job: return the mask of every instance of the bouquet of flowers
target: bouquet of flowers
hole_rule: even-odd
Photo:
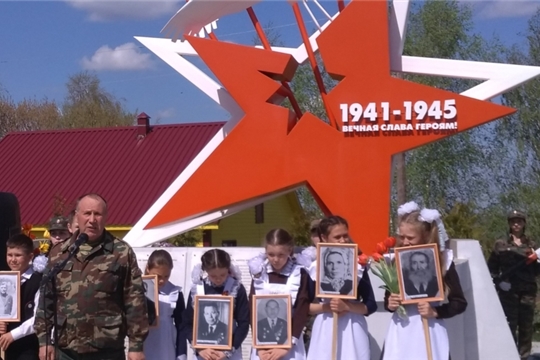
[[[400,292],[396,267],[395,263],[391,258],[388,251],[395,246],[397,240],[393,237],[389,237],[384,242],[380,242],[376,244],[377,251],[370,257],[364,254],[359,256],[358,261],[361,265],[366,266],[371,264],[372,272],[383,281],[384,285],[381,285],[380,288],[384,289],[392,294],[399,294]],[[401,304],[396,311],[401,318],[405,320],[407,319],[407,314],[405,309]]]
[[[40,242],[38,247],[34,249],[33,254],[34,255],[33,262],[33,267],[34,271],[42,273],[45,269],[48,261],[47,255],[50,249],[50,243],[46,240],[40,241]],[[32,234],[32,230],[33,226],[30,224],[24,224],[21,229],[22,233],[28,236],[33,240],[35,240],[35,235]]]

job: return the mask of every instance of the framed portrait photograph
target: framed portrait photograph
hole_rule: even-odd
[[[443,282],[441,272],[439,255],[436,244],[428,244],[424,245],[412,246],[395,249],[395,258],[399,284],[403,304],[412,304],[427,301],[440,301],[444,300]]]
[[[0,271],[0,321],[5,322],[17,322],[21,320],[19,304],[21,286],[20,281],[20,273],[17,271]]]
[[[258,349],[279,348],[290,349],[292,345],[292,341],[291,298],[289,294],[280,295],[274,294],[269,295],[254,295],[252,302],[252,314],[253,348]]]
[[[193,348],[200,349],[208,348],[222,350],[232,350],[233,316],[233,296],[209,295],[196,295],[194,299],[194,307]]]
[[[353,299],[357,299],[357,260],[358,248],[357,244],[347,244],[319,243],[317,246],[317,263],[316,286],[316,297],[321,298],[330,298]]]
[[[159,303],[158,280],[157,275],[143,275],[142,277],[147,301],[149,324],[151,328],[159,326]]]

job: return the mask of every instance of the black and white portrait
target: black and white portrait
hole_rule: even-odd
[[[317,262],[318,267],[317,282],[317,297],[356,298],[356,285],[357,263],[356,258],[357,248],[357,244],[324,244],[320,243],[318,247]]]
[[[149,320],[149,324],[152,328],[158,326],[159,316],[159,296],[157,280],[157,275],[143,275],[143,286],[144,286],[147,303],[148,315]]]
[[[253,336],[254,343],[254,347],[261,348],[290,347],[291,339],[291,314],[290,295],[256,295],[253,299],[254,308],[253,311],[253,319],[252,328],[256,332]]]
[[[216,349],[222,348],[226,348],[230,349],[232,345],[232,297],[226,296],[196,296],[195,301],[195,316],[196,326],[194,326],[194,347],[204,347]]]
[[[20,309],[18,308],[20,293],[20,276],[19,272],[7,271],[2,271],[0,274],[0,321],[7,322],[14,322],[20,320]]]
[[[396,250],[397,259],[399,263],[400,279],[400,288],[402,290],[404,301],[411,300],[419,300],[423,301],[427,299],[434,300],[438,298],[442,301],[442,282],[439,261],[436,251],[435,245],[422,245],[417,247],[409,247]]]

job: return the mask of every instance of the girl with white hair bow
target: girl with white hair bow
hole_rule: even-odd
[[[385,308],[389,311],[394,313],[386,337],[382,356],[382,360],[427,359],[427,355],[422,318],[428,319],[433,360],[450,360],[449,340],[444,320],[465,312],[467,302],[463,294],[458,275],[456,271],[451,250],[446,248],[448,238],[438,211],[430,209],[421,210],[415,202],[410,202],[401,206],[398,210],[399,222],[397,242],[397,247],[411,246],[425,244],[437,244],[441,259],[440,270],[443,277],[443,292],[448,302],[442,303],[434,303],[422,302],[411,305],[404,305],[408,316],[406,319],[400,317],[396,311],[401,304],[402,295],[385,293]]]

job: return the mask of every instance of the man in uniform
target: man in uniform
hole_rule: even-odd
[[[259,343],[274,344],[284,344],[287,340],[287,322],[284,320],[278,317],[279,313],[279,303],[275,300],[271,299],[266,303],[265,310],[267,318],[258,321],[257,328],[257,335]]]
[[[228,329],[227,325],[219,320],[220,313],[217,304],[213,302],[205,302],[202,306],[203,310],[203,314],[206,324],[201,322],[199,328],[199,333],[198,340],[205,340],[213,342],[217,345],[226,345],[228,340]]]
[[[521,359],[527,359],[531,353],[533,329],[533,322],[537,289],[536,277],[540,269],[540,265],[537,261],[527,264],[527,258],[535,252],[539,252],[534,242],[529,239],[525,234],[526,216],[524,212],[517,210],[513,210],[508,215],[509,235],[507,239],[497,240],[488,261],[488,267],[497,287],[498,294],[511,331],[518,348]]]
[[[38,336],[40,348],[39,355],[41,360],[54,360],[55,351],[50,343],[55,307],[57,311],[57,321],[59,360],[83,359],[88,360],[125,360],[124,341],[127,335],[129,341],[128,360],[144,360],[143,343],[148,333],[148,318],[142,279],[134,251],[128,244],[116,238],[105,229],[107,214],[107,203],[101,196],[96,194],[89,194],[80,198],[76,207],[76,216],[80,231],[67,241],[51,250],[47,272],[56,264],[67,258],[69,250],[79,235],[83,233],[88,234],[88,242],[81,245],[77,254],[67,263],[56,277],[55,297],[50,286],[43,299],[40,299],[35,322],[35,329]]]
[[[48,231],[50,235],[50,240],[53,246],[66,240],[71,236],[71,234],[68,229],[68,219],[62,216],[55,216],[50,220],[49,224]]]

